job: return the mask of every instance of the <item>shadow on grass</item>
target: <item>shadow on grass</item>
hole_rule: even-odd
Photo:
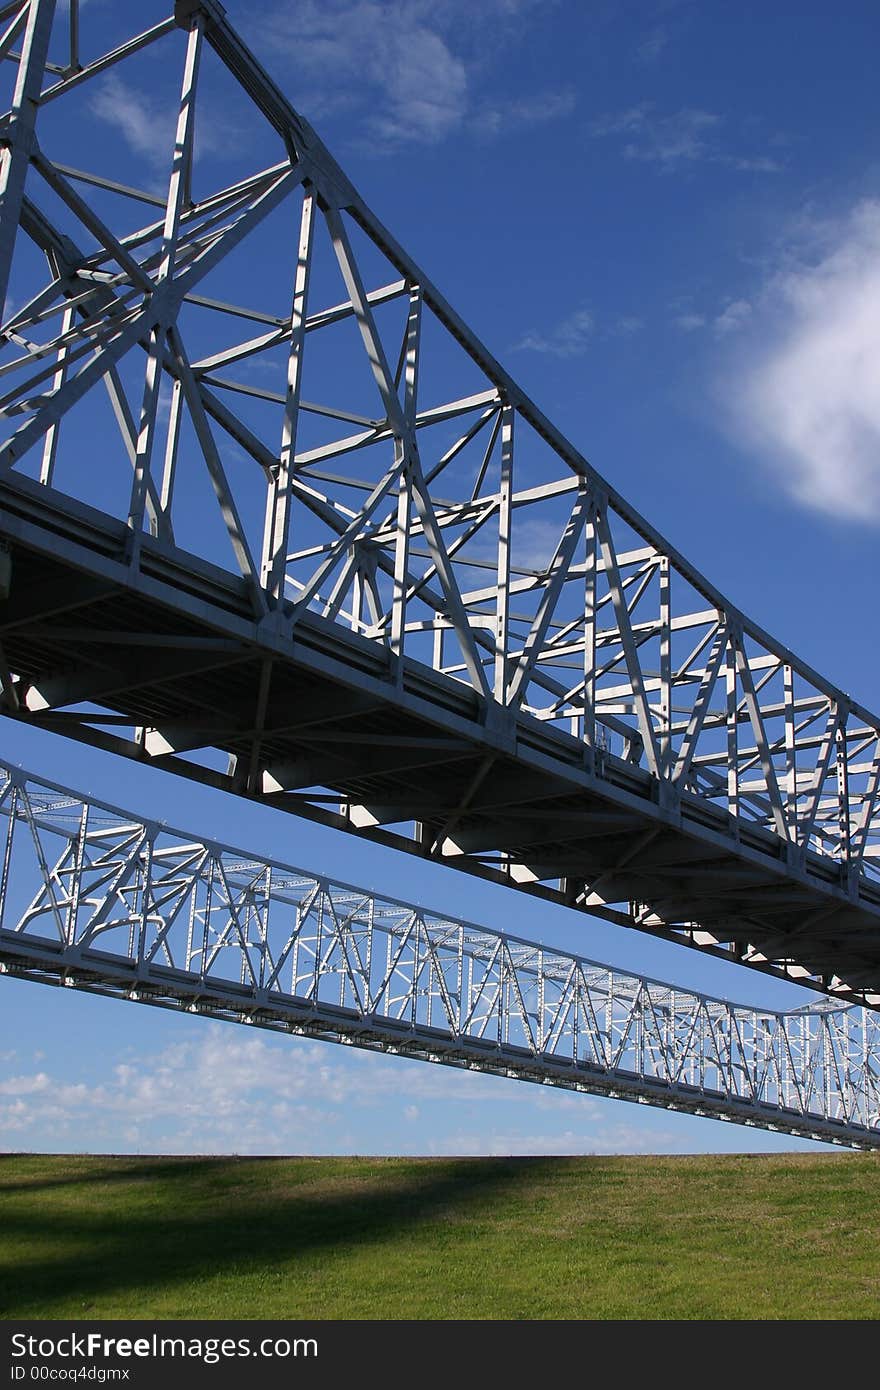
[[[71,1161],[65,1155],[5,1154],[0,1156],[0,1203],[12,1194],[35,1193],[58,1188],[65,1189],[83,1185],[126,1183],[168,1178],[174,1169],[188,1170],[191,1175],[198,1171],[205,1176],[212,1167],[220,1167],[235,1160],[170,1156],[143,1160],[121,1156],[117,1159],[112,1156],[78,1156]],[[16,1181],[7,1177],[7,1173],[21,1167],[22,1160],[54,1167],[61,1163],[73,1161],[81,1171],[60,1176],[42,1175]]]
[[[479,1219],[488,1201],[534,1179],[549,1161],[537,1159],[373,1160],[222,1159],[149,1161],[97,1160],[87,1173],[6,1185],[0,1168],[3,1239],[31,1247],[35,1257],[0,1263],[0,1316],[11,1318],[76,1297],[87,1310],[100,1295],[129,1293],[135,1318],[138,1290],[146,1295],[225,1273],[242,1277],[294,1271],[292,1267],[312,1255],[342,1253],[368,1244],[393,1246],[407,1229],[448,1216],[458,1223]],[[95,1193],[78,1192],[76,1201],[40,1200],[41,1187],[80,1188],[90,1182]],[[101,1205],[101,1193],[108,1181],[116,1186],[107,1206]],[[126,1202],[119,1183],[133,1184],[131,1200]],[[26,1188],[38,1199],[32,1204],[21,1198]],[[13,1190],[18,1200],[3,1200]]]

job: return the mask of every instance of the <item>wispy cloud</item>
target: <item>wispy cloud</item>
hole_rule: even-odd
[[[42,1094],[51,1089],[51,1078],[44,1072],[30,1074],[25,1074],[11,1077],[4,1081],[0,1082],[0,1097],[11,1096],[19,1097]]]
[[[91,98],[91,110],[95,116],[116,129],[133,152],[153,163],[168,163],[174,135],[174,121],[166,105],[135,89],[112,71],[96,87]]]
[[[730,152],[721,142],[722,119],[718,114],[699,108],[685,108],[665,114],[657,112],[650,103],[645,102],[616,113],[606,113],[592,122],[590,132],[594,138],[615,138],[622,143],[622,153],[626,159],[653,164],[662,172],[673,172],[702,163],[721,165],[741,172],[778,173],[782,166],[776,161],[763,155],[753,157]]]
[[[614,336],[623,337],[629,337],[641,331],[645,325],[643,319],[635,315],[621,315],[616,320],[610,330]]]
[[[751,303],[744,299],[736,299],[727,304],[725,308],[714,318],[713,328],[717,336],[723,337],[741,330],[750,320],[753,312]]]
[[[743,172],[768,173],[773,174],[781,172],[784,166],[779,161],[768,156],[743,157],[739,156],[730,156],[725,158],[723,162],[727,163],[733,169]]]
[[[176,105],[144,91],[126,81],[117,73],[111,71],[97,81],[90,99],[90,111],[99,120],[115,129],[132,152],[142,158],[153,171],[170,167],[176,128]],[[237,152],[242,142],[241,133],[237,131],[221,112],[213,108],[209,112],[200,105],[196,109],[195,136],[196,157],[223,155]]]
[[[486,1129],[490,1136],[498,1127],[487,1114],[505,1115],[515,1083],[435,1066],[407,1066],[402,1088],[400,1062],[302,1039],[277,1040],[258,1033],[208,1023],[186,1041],[174,1044],[153,1057],[115,1063],[104,1076],[69,1081],[44,1068],[16,1073],[0,1083],[0,1125],[5,1147],[84,1151],[146,1151],[176,1153],[320,1153],[367,1149],[374,1152],[417,1151],[425,1145],[412,1128],[420,1120],[430,1133],[432,1107],[440,1107],[437,1122],[442,1130],[449,1107],[478,1105],[487,1118]],[[572,1098],[560,1093],[538,1093],[542,1109],[563,1110]],[[578,1096],[580,1121],[587,1126],[600,1108]],[[392,1133],[376,1132],[374,1115],[379,1107],[386,1128],[393,1117],[399,1127]]]
[[[534,516],[525,520],[519,532],[512,539],[511,558],[514,568],[544,572],[550,564],[563,537],[567,518],[561,514],[554,516]]]
[[[568,512],[563,508],[550,506],[548,514],[525,516],[512,536],[511,562],[515,570],[531,571],[536,574],[546,571],[555,554],[562,539],[568,518]],[[476,536],[461,553],[468,559],[494,563],[497,556],[497,546],[491,532],[485,531]]]
[[[487,0],[477,8],[463,0],[442,0],[434,5],[418,0],[305,0],[295,7],[285,4],[263,9],[253,18],[261,49],[272,54],[275,64],[289,57],[294,96],[309,117],[320,120],[342,110],[359,117],[363,144],[380,153],[408,143],[433,145],[468,127],[487,137],[559,118],[573,110],[575,93],[547,91],[529,99],[479,98],[473,92],[475,72],[483,79],[491,63],[484,39],[490,30],[496,43],[505,24],[525,22],[534,0]]]
[[[657,62],[669,42],[669,34],[665,27],[657,26],[648,33],[639,44],[636,50],[636,59],[641,65],[650,66]]]
[[[549,330],[529,329],[511,345],[511,351],[530,351],[558,358],[572,358],[581,356],[589,350],[595,338],[612,339],[628,339],[641,332],[645,326],[644,320],[638,315],[622,314],[602,325],[597,324],[591,311],[582,307],[569,314]]]
[[[430,144],[441,140],[460,124],[468,105],[468,80],[465,65],[450,49],[442,37],[419,23],[391,44],[392,54],[378,55],[373,71],[376,79],[386,78],[388,101],[385,111],[380,110],[373,119],[374,128],[379,136],[391,141],[422,141]]]
[[[0,1117],[5,1149],[39,1149],[44,1151],[281,1154],[368,1152],[378,1153],[561,1154],[658,1151],[693,1148],[692,1136],[653,1124],[630,1124],[605,1103],[559,1091],[534,1090],[518,1097],[528,1104],[510,1106],[519,1083],[435,1066],[418,1066],[301,1039],[279,1040],[214,1024],[198,1026],[198,1037],[172,1045],[156,1056],[115,1063],[103,1079],[67,1081],[46,1071],[17,1074],[0,1083]],[[382,1112],[382,1130],[376,1129],[376,1111]]]
[[[318,4],[308,0],[294,8],[286,5],[264,10],[257,21],[261,47],[274,53],[276,61],[290,59],[294,95],[311,117],[321,119],[340,109],[362,111],[364,138],[392,145],[409,142],[436,143],[461,125],[470,103],[466,67],[443,36],[428,24],[420,6],[393,6],[380,0],[355,0],[351,3]]]
[[[880,355],[877,336],[880,323],[880,199],[862,201],[835,224],[813,228],[812,248],[769,275],[719,386],[732,431],[773,468],[793,497],[834,517],[880,522]]]
[[[676,315],[673,320],[674,324],[680,331],[688,333],[697,331],[704,327],[707,321],[705,315],[693,312],[684,312]]]
[[[667,169],[707,158],[712,154],[707,134],[719,124],[719,116],[705,110],[688,108],[666,115],[657,114],[645,103],[614,114],[606,114],[592,123],[591,132],[595,137],[620,137],[624,140],[623,151],[625,158],[655,163]]]
[[[720,308],[697,310],[680,304],[672,306],[675,310],[671,319],[673,326],[683,333],[691,334],[703,330],[710,330],[716,338],[722,339],[739,332],[750,323],[754,308],[750,301],[742,298],[727,299]]]
[[[491,138],[567,116],[578,100],[574,89],[540,89],[527,99],[492,92],[487,76],[497,61],[492,55],[509,43],[519,43],[539,0],[482,0],[479,6],[460,0],[303,0],[295,5],[278,1],[253,7],[248,26],[256,44],[310,119],[321,120],[343,110],[360,130],[360,143],[382,153],[408,143],[433,145],[464,129]],[[155,167],[167,166],[174,134],[175,106],[125,81],[115,70],[98,79],[90,102],[93,115],[116,130],[133,152]],[[211,109],[210,118],[196,122],[197,155],[237,153],[247,142],[247,133],[235,129],[222,109]]]
[[[594,332],[594,318],[588,309],[581,308],[564,318],[546,334],[534,329],[527,330],[522,337],[513,344],[512,351],[526,350],[563,358],[582,355],[588,348]]]
[[[176,1019],[170,1034],[176,1040],[144,1048],[136,1045],[81,1064],[58,1044],[41,1064],[39,1054],[19,1051],[0,1086],[0,1130],[2,1151],[204,1154],[470,1153],[475,1154],[689,1152],[742,1147],[742,1130],[679,1117],[672,1126],[668,1116],[556,1089],[528,1086],[516,1080],[394,1058],[302,1038],[283,1038],[255,1029]]]
[[[518,129],[547,123],[570,115],[576,107],[577,95],[571,88],[540,93],[526,101],[518,100],[499,106],[487,106],[476,110],[468,123],[477,133],[486,136],[493,136],[510,133]]]

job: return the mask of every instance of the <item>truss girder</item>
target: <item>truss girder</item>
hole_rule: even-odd
[[[784,1013],[750,1008],[650,980],[291,867],[187,836],[0,764],[0,973],[199,1014],[586,1092],[622,1098],[858,1147],[880,1148],[880,1018],[874,1011],[829,1000]]]
[[[9,110],[0,121],[0,287],[9,286],[0,360],[0,698],[4,712],[400,846],[850,997],[880,1000],[880,720],[746,618],[633,509],[539,411],[365,204],[321,141],[269,78],[212,0],[179,0],[172,15],[120,39],[118,13],[25,0],[8,8]],[[145,53],[162,51],[176,84],[163,92],[169,140],[133,158],[87,138],[106,75],[123,84]],[[201,153],[197,133],[211,124],[219,79],[263,133],[234,179]],[[700,865],[757,867],[757,894],[704,895],[662,873],[683,848]],[[275,255],[251,305],[240,256],[253,248],[252,267]],[[80,122],[85,169],[73,169],[56,151]],[[531,800],[497,794],[519,772]],[[495,808],[513,807],[525,820],[522,836]]]

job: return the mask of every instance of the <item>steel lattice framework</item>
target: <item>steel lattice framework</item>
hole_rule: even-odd
[[[875,1011],[829,999],[787,1013],[747,1008],[632,975],[296,869],[191,838],[6,767],[0,767],[0,972],[291,1033],[699,1114],[859,1147],[880,1148],[880,1019]]]
[[[3,539],[0,676],[5,713],[624,923],[772,970],[847,998],[880,1001],[880,721],[737,610],[622,498],[536,408],[367,207],[308,123],[292,108],[211,0],[179,2],[173,14],[120,43],[107,38],[121,7],[67,8],[53,26],[53,0],[3,6],[0,66],[16,79],[1,126],[0,285],[11,288],[0,360],[0,535]],[[109,139],[93,140],[95,106],[108,80],[155,84],[155,108],[175,117],[140,161]],[[250,123],[247,147],[224,151],[237,177],[224,183],[196,134],[210,129],[221,99]]]

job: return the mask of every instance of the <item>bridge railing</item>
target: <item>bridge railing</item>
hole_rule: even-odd
[[[835,1140],[880,1148],[880,1015],[828,1000],[786,1012],[748,1007],[623,972],[559,949],[536,944],[171,830],[4,766],[0,768],[0,964],[9,973],[333,1040]]]

